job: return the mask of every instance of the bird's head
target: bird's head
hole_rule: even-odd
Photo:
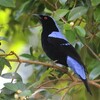
[[[46,28],[47,30],[51,29],[52,30],[58,30],[56,23],[53,18],[47,15],[38,14],[34,14],[32,15],[38,17],[42,24],[43,28]]]
[[[32,15],[38,17],[42,24],[46,24],[53,23],[54,22],[52,18],[51,17],[47,15],[38,14],[34,14]]]

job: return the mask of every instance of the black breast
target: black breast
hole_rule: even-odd
[[[58,60],[57,61],[57,63],[63,64],[63,65],[67,66],[66,61],[66,54],[65,56],[64,52],[61,51],[59,45],[54,45],[48,42],[47,38],[49,37],[47,36],[43,36],[43,33],[41,39],[43,49],[47,56],[54,61]]]

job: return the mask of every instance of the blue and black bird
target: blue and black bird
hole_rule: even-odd
[[[83,62],[82,62],[80,57],[73,46],[71,45],[61,32],[57,25],[57,24],[52,17],[45,15],[35,15],[38,16],[42,24],[43,30],[41,35],[41,39],[42,45],[44,51],[47,55],[48,57],[54,61],[56,61],[56,63],[62,64],[62,65],[70,67],[74,72],[74,73],[78,75],[79,77],[83,82],[87,90],[90,94],[92,94],[88,85],[87,79],[86,76],[86,70],[84,65]]]

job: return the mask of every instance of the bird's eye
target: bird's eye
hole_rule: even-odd
[[[47,20],[49,18],[45,16],[44,19],[45,20]]]

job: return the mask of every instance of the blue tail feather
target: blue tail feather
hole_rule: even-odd
[[[73,58],[69,56],[67,58],[67,63],[70,68],[74,71],[74,73],[78,75],[83,82],[88,92],[92,95],[91,91],[88,85],[88,83],[86,77],[86,72],[84,66],[85,65],[80,64],[78,61]]]

